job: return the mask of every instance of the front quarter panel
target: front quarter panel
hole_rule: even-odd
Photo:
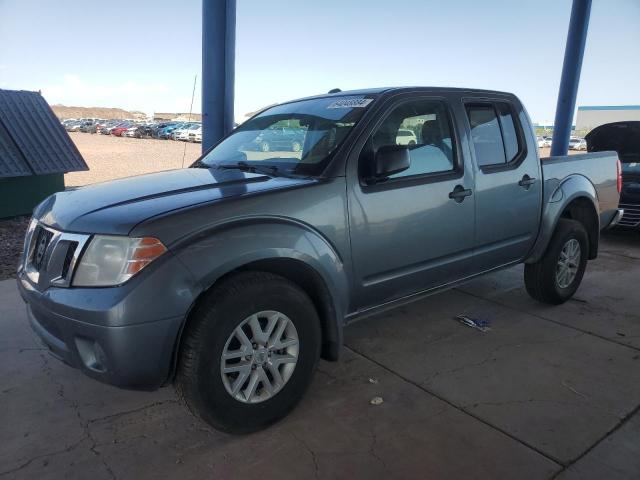
[[[310,267],[321,277],[330,293],[336,318],[339,323],[348,312],[351,287],[351,263],[347,222],[344,177],[321,182],[316,182],[296,188],[288,188],[240,197],[173,212],[169,215],[152,219],[135,228],[133,234],[158,236],[192,274],[195,280],[195,298],[208,289],[222,276],[234,270],[259,260],[288,259],[299,261]]]
[[[256,261],[278,259],[288,259],[300,261],[309,266],[320,275],[331,294],[336,312],[340,318],[344,315],[348,303],[346,294],[349,290],[348,282],[343,261],[336,251],[323,237],[306,225],[282,218],[264,218],[238,221],[220,227],[209,235],[183,247],[177,252],[177,256],[192,273],[197,280],[198,287],[201,292],[206,290],[225,274]]]

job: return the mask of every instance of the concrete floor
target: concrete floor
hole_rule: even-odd
[[[123,391],[94,382],[50,357],[33,339],[13,280],[0,283],[0,478],[77,479],[150,478],[326,478],[635,479],[640,478],[640,294],[640,236],[619,234],[606,237],[598,260],[591,262],[577,298],[558,308],[534,303],[523,290],[521,266],[494,274],[454,290],[377,317],[366,319],[347,328],[345,353],[340,363],[322,363],[306,399],[288,418],[268,430],[248,436],[221,435],[189,416],[169,387],[153,393]],[[491,320],[491,331],[484,333],[463,326],[452,318],[460,313]],[[385,399],[381,406],[369,404],[376,395]]]

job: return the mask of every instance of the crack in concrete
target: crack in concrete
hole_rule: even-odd
[[[487,298],[456,287],[455,290],[475,298],[490,302],[516,312],[534,317],[544,321],[549,322],[568,329],[575,330],[599,339],[616,344],[616,345],[632,349],[636,351],[640,351],[640,347],[636,347],[626,343],[615,341],[613,337],[609,337],[587,330],[549,318],[543,316],[534,312],[524,311],[518,308],[491,298]]]
[[[101,446],[106,444],[99,444],[91,431],[91,425],[96,423],[114,419],[128,414],[137,413],[161,405],[179,402],[176,400],[169,400],[159,401],[137,408],[93,419],[85,419],[80,412],[78,403],[74,400],[67,397],[64,389],[64,385],[57,381],[52,373],[47,356],[43,354],[40,354],[43,364],[43,370],[46,376],[53,385],[57,387],[56,393],[58,397],[67,403],[75,414],[82,429],[83,433],[82,437],[71,445],[65,448],[30,458],[19,466],[0,473],[0,477],[14,473],[27,467],[35,461],[39,459],[60,455],[72,451],[85,441],[89,441],[89,451],[100,460],[106,471],[111,478],[115,480],[118,479],[111,466],[98,449]],[[48,350],[43,348],[23,349],[26,350]]]
[[[316,454],[305,441],[300,438],[295,432],[291,432],[291,434],[304,448],[311,456],[314,466],[314,475],[316,479],[319,479],[319,466]]]
[[[57,393],[60,398],[66,402],[67,402],[75,414],[84,433],[84,439],[90,442],[89,451],[98,458],[103,465],[110,477],[115,480],[117,478],[111,467],[106,460],[97,449],[97,442],[90,430],[90,422],[84,418],[80,412],[78,403],[74,400],[66,397],[63,384],[56,380],[52,373],[47,356],[40,354],[43,361],[43,369],[47,377],[58,389]]]
[[[507,430],[495,425],[475,414],[471,411],[463,408],[459,405],[435,392],[429,390],[424,386],[397,372],[363,353],[356,350],[351,346],[345,345],[345,348],[347,348],[359,356],[377,365],[394,376],[412,385],[433,397],[448,405],[463,414],[467,415],[485,425],[499,432],[509,438],[549,460],[561,467],[565,465],[560,459],[553,456],[515,436]]]
[[[500,350],[513,347],[527,346],[534,345],[554,343],[579,337],[586,334],[582,332],[575,335],[568,335],[549,340],[529,341],[524,340],[520,342],[499,345],[492,349],[481,361],[463,365],[447,370],[439,372],[436,372],[421,383],[427,384],[431,383],[436,378],[443,375],[452,374],[465,369],[481,366],[495,358],[496,353]]]
[[[8,470],[0,472],[0,477],[14,473],[15,473],[27,467],[37,460],[58,455],[69,452],[73,450],[85,440],[84,434],[78,441],[62,449],[47,453],[38,455],[28,459],[22,464],[18,466]]]
[[[636,260],[640,260],[640,257],[636,257],[636,256],[618,252],[609,250],[601,250],[600,253],[603,253],[615,256],[623,257],[624,258]]]
[[[367,452],[381,464],[385,471],[389,471],[388,467],[386,463],[382,457],[376,452],[376,447],[378,442],[378,438],[376,433],[373,419],[371,417],[371,410],[369,410],[367,414],[367,423],[369,427],[370,436],[372,440]]]
[[[516,399],[492,402],[475,402],[468,404],[462,404],[459,406],[463,409],[475,408],[479,406],[493,406],[500,407],[508,405],[515,405],[531,403],[548,403],[572,407],[581,406],[589,406],[595,409],[603,412],[619,420],[623,418],[618,414],[596,404],[592,402],[584,401],[586,402],[572,402],[559,400],[545,399],[538,399],[533,398],[529,399]]]
[[[135,413],[141,412],[150,408],[162,405],[173,403],[177,404],[179,402],[176,400],[162,400],[164,401],[159,401],[133,409],[121,412],[119,412],[88,420],[87,423],[91,425],[92,424],[105,421],[113,419],[130,414]]]

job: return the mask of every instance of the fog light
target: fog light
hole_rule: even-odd
[[[106,356],[103,350],[97,342],[91,339],[76,336],[75,341],[80,358],[86,367],[91,370],[98,372],[106,372]]]

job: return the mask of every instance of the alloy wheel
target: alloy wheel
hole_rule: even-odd
[[[228,338],[222,353],[220,366],[223,383],[228,393],[237,400],[244,403],[258,403],[269,399],[279,393],[293,374],[298,360],[299,348],[298,334],[294,324],[286,315],[277,311],[261,311],[246,318],[237,326]]]
[[[570,286],[576,277],[580,265],[581,253],[580,244],[577,239],[573,238],[565,243],[561,251],[556,268],[556,282],[560,288],[566,288]]]

